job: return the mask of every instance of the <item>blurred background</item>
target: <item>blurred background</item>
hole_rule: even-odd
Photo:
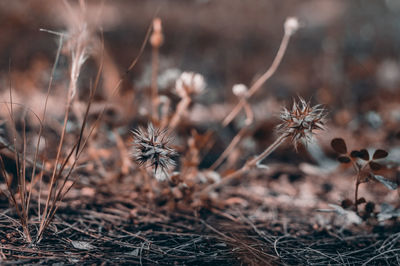
[[[105,50],[105,72],[101,98],[109,98],[112,89],[139,51],[147,30],[154,16],[159,16],[162,20],[165,41],[160,50],[160,90],[170,86],[180,71],[194,71],[204,74],[208,84],[207,92],[197,100],[205,104],[237,102],[231,91],[233,83],[243,83],[249,85],[269,67],[276,53],[283,35],[283,23],[288,16],[297,16],[303,26],[292,38],[282,63],[275,75],[267,82],[252,101],[256,102],[269,97],[288,103],[293,96],[300,95],[327,106],[335,127],[349,130],[357,135],[370,132],[382,140],[393,139],[398,131],[400,119],[400,60],[400,2],[396,0],[368,1],[312,0],[302,1],[288,0],[282,1],[242,0],[176,0],[172,1],[150,0],[86,1],[87,20],[99,37],[103,31]],[[14,89],[23,102],[37,103],[33,95],[35,91],[46,91],[48,78],[57,48],[57,36],[38,30],[42,28],[60,32],[67,31],[74,22],[73,13],[68,11],[62,1],[16,1],[0,1],[0,82],[2,91],[8,87],[9,64],[11,59],[11,75]],[[126,107],[133,104],[133,97],[125,96],[149,87],[151,71],[151,48],[148,44],[138,64],[124,82],[120,95]],[[99,60],[89,59],[80,75],[80,94],[86,95],[85,90],[98,68]],[[68,58],[61,56],[59,68],[55,76],[56,85],[62,86],[68,72]],[[78,8],[78,1],[68,1],[72,8]],[[385,134],[378,130],[386,128]]]
[[[392,101],[399,88],[400,4],[397,0],[373,1],[350,1],[328,0],[296,1],[226,0],[124,1],[116,1],[87,1],[87,9],[91,23],[103,30],[106,48],[118,71],[123,72],[138,52],[152,18],[156,15],[162,19],[165,41],[161,49],[161,69],[174,68],[197,71],[205,75],[210,89],[208,100],[217,100],[219,95],[231,97],[230,87],[236,83],[249,84],[269,66],[278,48],[283,32],[283,23],[287,16],[297,16],[304,27],[292,39],[279,71],[265,86],[264,92],[281,97],[292,95],[314,95],[320,102],[329,103],[338,97],[338,104],[345,105],[372,101],[376,102],[386,95]],[[40,28],[58,31],[67,30],[70,18],[62,1],[17,1],[0,2],[0,61],[2,80],[7,72],[10,57],[12,62],[11,72],[20,72],[26,80],[39,78],[31,72],[43,72],[52,64],[57,45],[55,36],[39,31]],[[147,52],[134,71],[130,86],[138,86],[149,65],[150,47],[147,47]],[[31,80],[32,84],[23,84],[26,90],[41,86],[40,81]],[[77,2],[69,1],[72,6]]]

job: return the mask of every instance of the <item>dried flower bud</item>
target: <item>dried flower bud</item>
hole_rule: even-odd
[[[288,17],[285,22],[284,24],[284,28],[285,34],[292,35],[299,29],[300,25],[300,24],[297,18],[295,17]]]
[[[169,172],[172,167],[176,165],[173,159],[177,154],[175,150],[169,147],[170,138],[169,140],[166,130],[155,129],[152,124],[148,124],[147,130],[141,127],[139,129],[132,131],[134,136],[133,149],[133,156],[139,165],[149,164],[154,167],[155,176],[158,181],[162,181],[169,178]]]
[[[196,94],[199,94],[203,92],[206,86],[206,84],[203,76],[200,74],[192,72],[183,72],[177,80],[175,85],[176,93],[182,98],[188,97],[188,96]]]
[[[282,122],[277,128],[277,129],[280,134],[284,134],[291,138],[296,149],[301,141],[306,143],[311,141],[313,135],[313,131],[318,129],[323,130],[326,128],[324,126],[326,113],[324,108],[321,107],[321,105],[311,106],[309,105],[311,104],[300,97],[298,102],[294,101],[293,105],[292,110],[284,109],[281,113],[280,118]]]
[[[163,41],[162,25],[161,20],[160,18],[155,18],[153,21],[153,32],[150,38],[150,42],[153,47],[158,48],[162,45]]]
[[[232,88],[233,94],[238,97],[244,97],[247,93],[248,89],[246,85],[242,84],[235,84]]]

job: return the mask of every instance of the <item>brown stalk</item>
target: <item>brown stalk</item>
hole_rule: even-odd
[[[69,91],[68,89],[68,95],[67,99],[66,110],[64,116],[63,126],[59,143],[57,151],[56,160],[54,164],[53,172],[51,178],[50,182],[48,186],[49,190],[45,206],[45,208],[42,214],[43,219],[40,225],[39,233],[42,229],[43,231],[44,224],[48,216],[48,209],[50,201],[51,196],[54,192],[54,185],[58,176],[56,175],[57,169],[61,155],[61,152],[63,145],[66,130],[67,120],[68,122],[69,113],[71,105],[72,95],[71,96],[72,90],[71,92],[72,87],[71,86]]]
[[[244,96],[240,99],[244,99],[245,103],[244,108],[246,116],[245,125],[245,126],[241,128],[239,132],[237,133],[228,146],[215,162],[213,164],[209,169],[211,170],[215,170],[219,165],[221,165],[224,160],[238,144],[240,142],[249,126],[251,125],[254,119],[254,114],[251,108],[251,107],[245,98]]]
[[[158,122],[159,118],[158,111],[159,102],[158,89],[158,82],[159,60],[159,49],[162,44],[163,40],[162,28],[161,23],[161,18],[153,18],[153,32],[150,38],[150,42],[152,46],[152,67],[151,86],[151,90],[152,112],[152,118],[153,122]]]
[[[355,189],[355,193],[354,197],[355,201],[354,200],[355,211],[358,215],[358,196],[359,186],[362,182],[361,181],[361,174],[363,169],[368,165],[367,163],[363,166],[362,167],[358,165],[357,164],[357,163],[352,160],[352,164],[357,174],[356,176]]]
[[[178,125],[183,114],[185,113],[191,102],[191,100],[190,96],[185,96],[187,97],[182,98],[178,104],[176,108],[176,110],[170,121],[169,128],[169,130],[171,130],[175,129],[177,125]]]

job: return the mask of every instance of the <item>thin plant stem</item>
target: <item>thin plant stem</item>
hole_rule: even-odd
[[[237,133],[228,146],[220,156],[213,164],[209,169],[210,170],[215,170],[224,160],[229,154],[239,143],[243,137],[245,133],[248,128],[252,123],[254,119],[254,114],[251,108],[251,107],[245,98],[241,98],[245,100],[244,108],[245,110],[246,118],[245,122],[245,126],[241,128],[239,132]]]
[[[240,130],[235,136],[232,140],[230,144],[228,146],[224,151],[212,165],[209,169],[210,170],[214,170],[218,168],[229,154],[230,154],[235,147],[240,141],[244,135],[247,129],[247,127],[244,127],[240,129]]]
[[[289,136],[285,134],[284,134],[280,136],[270,145],[270,146],[259,155],[254,158],[248,162],[248,165],[253,166],[257,165],[259,164],[281,145],[286,139]]]
[[[169,126],[169,130],[173,130],[178,125],[180,120],[182,116],[185,112],[189,106],[191,102],[191,98],[189,96],[185,96],[187,97],[181,99],[181,100],[178,104],[175,112],[170,121]]]
[[[250,88],[246,96],[247,99],[254,95],[269,78],[275,73],[281,62],[286,51],[288,44],[290,40],[291,34],[285,32],[281,42],[280,46],[276,55],[271,65],[267,71],[259,78],[257,80]],[[246,102],[246,98],[242,98],[232,110],[225,118],[222,123],[225,128],[238,114],[244,106]]]
[[[63,128],[62,130],[58,148],[56,158],[54,165],[53,171],[49,185],[48,184],[49,189],[47,198],[44,211],[43,212],[43,216],[42,214],[43,219],[40,225],[39,231],[42,231],[44,227],[46,219],[48,218],[48,209],[51,197],[55,189],[54,186],[55,181],[56,177],[57,168],[60,158],[61,154],[61,150],[63,145],[66,129],[67,121],[68,121],[69,113],[70,108],[72,99],[72,90],[68,90],[68,95],[66,109],[64,117]]]
[[[241,168],[230,174],[225,177],[219,182],[212,184],[201,191],[201,193],[207,193],[214,189],[223,185],[227,184],[233,180],[244,175],[246,173],[251,169],[256,166],[262,161],[265,159],[277,148],[287,139],[288,135],[284,134],[283,134],[276,139],[266,150],[259,155],[245,163],[242,168]]]
[[[355,211],[358,215],[358,192],[359,186],[360,184],[358,176],[357,179],[355,186]]]
[[[158,84],[157,80],[158,78],[159,58],[159,48],[157,47],[153,47],[152,50],[152,70],[151,87],[151,91],[152,111],[152,118],[153,120],[158,121],[158,106],[159,102],[158,93]]]
[[[57,67],[63,44],[63,39],[64,35],[62,33],[59,38],[59,41],[56,55],[52,69],[47,89],[47,91],[44,105],[43,110],[41,121],[42,121],[39,129],[38,138],[36,146],[34,158],[33,163],[33,167],[31,177],[33,181],[33,176],[35,175],[38,156],[40,144],[42,138],[43,130],[43,124],[44,124],[47,111],[48,101],[52,86],[55,72]],[[31,195],[33,187],[36,183],[33,183],[31,180],[29,195],[28,193],[27,210],[29,211]],[[40,200],[39,202],[39,218],[40,216]],[[42,176],[43,174],[43,169],[41,175]],[[40,177],[40,183],[42,179]],[[39,197],[40,199],[40,195],[39,193]],[[44,166],[44,161],[43,164]],[[41,194],[41,189],[40,192]]]

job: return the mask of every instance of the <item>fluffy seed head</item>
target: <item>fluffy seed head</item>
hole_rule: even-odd
[[[303,98],[299,97],[299,100],[293,102],[293,106],[291,110],[284,108],[280,115],[282,123],[278,125],[277,130],[279,134],[283,134],[291,138],[294,145],[296,149],[301,142],[304,142],[306,144],[311,141],[315,129],[316,130],[323,130],[326,128],[324,126],[326,113],[325,109],[320,105],[311,106],[309,102],[306,102]]]
[[[176,81],[175,89],[176,89],[177,94],[182,98],[184,98],[194,94],[199,94],[203,92],[206,86],[206,83],[204,77],[200,74],[192,72],[183,72],[180,76]]]
[[[237,96],[238,97],[244,97],[246,94],[248,90],[247,86],[243,84],[235,84],[232,88],[233,94]]]
[[[158,181],[163,181],[169,177],[168,173],[173,166],[175,166],[175,163],[173,159],[177,154],[175,150],[169,147],[170,140],[167,134],[166,130],[162,130],[154,128],[153,124],[149,124],[147,129],[140,127],[132,132],[134,136],[133,149],[133,156],[136,161],[139,165],[149,165],[154,167],[155,178],[156,177]]]

